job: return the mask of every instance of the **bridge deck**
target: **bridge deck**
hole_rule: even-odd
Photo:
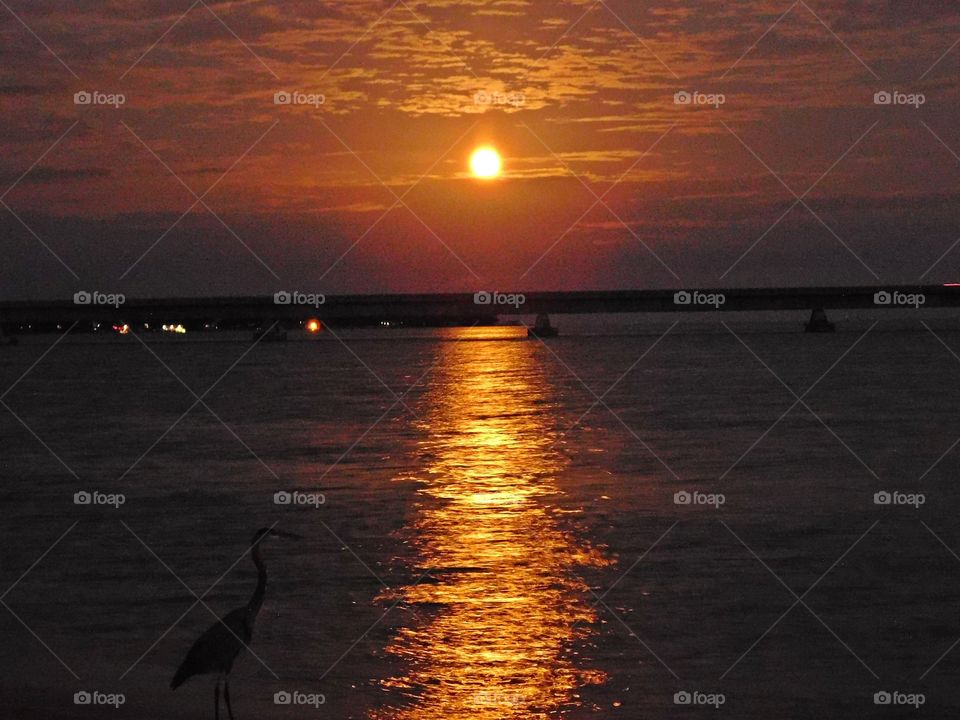
[[[882,286],[799,288],[704,288],[684,291],[664,290],[556,292],[528,292],[512,298],[506,293],[478,298],[471,294],[328,295],[321,304],[279,304],[270,296],[168,299],[127,299],[120,307],[64,301],[0,303],[0,322],[11,325],[75,322],[248,322],[299,321],[313,317],[324,321],[465,322],[491,320],[498,316],[561,314],[770,311],[828,309],[891,309],[919,304],[920,309],[960,307],[960,285],[902,285]],[[878,293],[887,293],[891,303],[877,303]]]

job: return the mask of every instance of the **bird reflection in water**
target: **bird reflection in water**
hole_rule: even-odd
[[[387,687],[408,697],[407,703],[376,712],[372,717],[393,720],[546,718],[577,708],[580,687],[604,681],[601,673],[586,667],[577,650],[586,647],[597,615],[587,600],[589,590],[577,574],[579,568],[609,564],[602,554],[577,537],[554,502],[559,494],[554,480],[566,461],[557,446],[559,418],[533,342],[445,342],[421,418],[425,467],[411,533],[425,579],[400,590],[400,598],[415,607],[419,618],[400,628],[386,650],[402,661],[403,674],[386,681]]]

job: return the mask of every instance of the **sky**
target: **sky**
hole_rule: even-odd
[[[323,293],[448,292],[943,282],[960,279],[960,72],[960,5],[932,0],[741,1],[533,0],[3,0],[0,4],[0,300],[65,298],[80,289],[144,296],[248,295],[288,290]],[[480,181],[469,173],[470,154],[488,144],[504,157],[501,178]]]

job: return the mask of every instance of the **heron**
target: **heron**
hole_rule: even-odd
[[[234,718],[229,693],[229,676],[234,662],[242,650],[248,646],[252,639],[255,621],[263,603],[267,581],[267,572],[260,553],[260,544],[268,536],[299,539],[298,535],[270,528],[261,528],[254,534],[251,544],[251,556],[258,572],[258,583],[248,603],[231,611],[211,626],[196,640],[171,681],[170,687],[174,690],[193,676],[217,673],[215,689],[215,719],[219,720],[220,695],[221,681],[223,681],[223,695],[230,720]]]

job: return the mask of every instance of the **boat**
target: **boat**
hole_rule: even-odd
[[[541,339],[555,337],[559,336],[559,329],[551,324],[547,314],[538,314],[535,323],[533,327],[528,328],[527,333],[527,338],[537,338]]]
[[[254,333],[254,341],[271,342],[285,342],[287,339],[287,332],[278,326],[274,326],[268,329],[262,328],[258,328]]]

